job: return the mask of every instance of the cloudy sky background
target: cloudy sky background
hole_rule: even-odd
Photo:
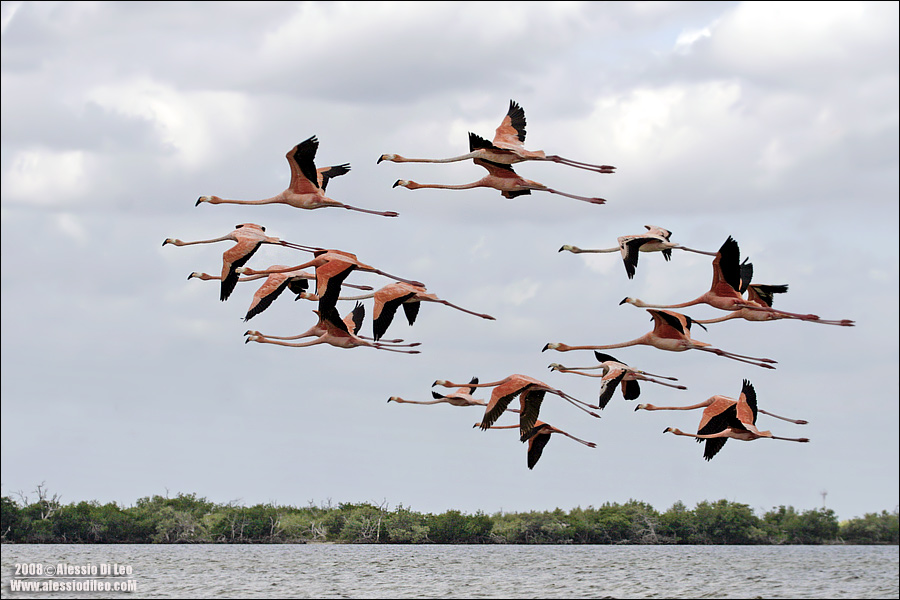
[[[782,504],[805,510],[826,505],[844,519],[898,507],[898,3],[802,3],[36,3],[2,2],[2,493],[31,495],[40,483],[65,502],[95,500],[126,505],[152,494],[196,493],[216,502],[291,504],[366,501],[425,512],[553,510],[640,499],[659,509],[721,499],[749,504],[758,514]],[[627,295],[663,304],[693,299],[710,287],[711,258],[684,252],[642,255],[635,279],[628,281],[619,256],[558,253],[561,244],[607,248],[650,223],[672,230],[674,241],[713,252],[731,235],[755,266],[754,282],[791,285],[775,307],[858,322],[853,329],[794,321],[720,323],[693,337],[733,352],[778,360],[772,372],[696,350],[678,354],[637,346],[609,352],[630,365],[681,380],[687,392],[644,383],[640,402],[687,406],[717,394],[737,397],[743,378],[754,382],[762,409],[810,422],[803,427],[760,416],[760,427],[813,442],[731,442],[708,464],[694,441],[661,433],[667,425],[695,431],[701,411],[646,413],[617,395],[595,420],[553,395],[545,399],[541,419],[598,445],[596,450],[555,437],[532,472],[515,432],[473,430],[481,409],[387,404],[389,395],[427,401],[434,379],[494,381],[515,373],[530,375],[588,402],[597,399],[599,380],[548,371],[551,361],[577,367],[595,363],[591,352],[540,352],[545,343],[606,344],[634,339],[651,329],[647,312],[618,302]],[[420,356],[323,346],[295,349],[242,342],[248,327],[277,336],[301,333],[314,323],[313,304],[284,298],[246,324],[242,320],[257,284],[241,284],[227,303],[218,301],[218,283],[186,279],[192,271],[218,272],[227,243],[178,248],[160,245],[167,236],[191,240],[220,237],[242,222],[260,223],[269,234],[301,244],[344,249],[386,272],[422,281],[439,297],[497,318],[489,322],[437,304],[424,304],[414,327],[397,318],[386,335],[422,343]],[[610,176],[548,163],[520,163],[517,173],[567,192],[607,198],[603,207],[541,192],[509,201],[490,189],[454,191],[391,188],[396,179],[465,184],[485,174],[476,164],[375,164],[382,153],[439,158],[467,152],[467,132],[491,139],[512,98],[525,108],[528,148],[618,167]],[[248,199],[274,196],[289,184],[286,150],[312,135],[319,136],[318,166],[350,162],[353,171],[328,185],[329,196],[352,205],[401,213],[393,219],[329,208],[309,212],[284,206],[193,206],[199,194]],[[253,267],[304,262],[308,254],[266,246],[250,262]],[[379,287],[391,280],[358,272],[347,281]],[[723,314],[703,305],[683,311],[697,320]]]

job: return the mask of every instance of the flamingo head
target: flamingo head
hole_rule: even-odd
[[[199,197],[195,204],[195,206],[199,206],[200,203],[206,202],[210,203],[214,203],[214,201],[219,200],[219,198],[215,196],[204,195]]]
[[[386,161],[395,162],[399,159],[404,158],[399,155],[395,154],[382,154],[379,158],[376,164],[381,163],[379,162]]]
[[[398,179],[393,185],[392,187],[404,187],[408,189],[416,189],[420,187],[419,184],[413,181],[407,180]]]
[[[548,343],[543,347],[542,352],[548,350],[548,349],[560,351],[567,351],[569,347],[562,343]]]

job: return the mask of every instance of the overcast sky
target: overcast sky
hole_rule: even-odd
[[[726,500],[748,504],[760,515],[776,506],[834,509],[841,520],[898,507],[898,6],[897,2],[429,3],[150,3],[2,2],[2,492],[16,497],[42,483],[65,503],[92,500],[130,505],[143,496],[194,493],[218,503],[305,505],[368,501],[422,512],[566,510],[636,499],[663,511],[675,503]],[[694,330],[694,337],[728,351],[778,360],[772,371],[697,351],[674,353],[641,346],[609,351],[628,365],[679,379],[686,391],[645,383],[636,402],[616,396],[595,420],[554,395],[546,398],[539,418],[597,445],[594,450],[557,435],[532,472],[515,432],[473,429],[482,409],[388,404],[388,396],[428,401],[435,379],[494,381],[520,372],[588,402],[597,400],[599,380],[549,371],[550,362],[580,367],[596,363],[592,352],[541,352],[547,342],[600,345],[635,339],[652,328],[646,310],[618,303],[627,295],[658,304],[696,298],[711,285],[711,257],[684,252],[644,254],[631,281],[618,254],[576,255],[557,251],[563,244],[602,249],[648,225],[669,228],[674,242],[713,252],[731,235],[754,265],[754,283],[790,284],[775,307],[857,322],[852,328],[785,320],[765,323],[734,320]],[[412,328],[398,315],[386,336],[421,343],[419,355],[323,346],[297,349],[243,342],[248,327],[272,335],[296,335],[315,323],[314,303],[284,297],[246,324],[243,319],[257,284],[241,283],[227,302],[219,302],[219,283],[186,278],[193,271],[218,272],[229,243],[163,248],[165,237],[198,240],[223,236],[248,221],[290,242],[345,250],[391,274],[422,281],[439,297],[497,318],[490,322],[438,304],[424,304]],[[551,163],[519,163],[518,174],[570,193],[607,198],[600,206],[542,192],[509,200],[493,190],[410,190],[391,186],[399,178],[426,183],[469,183],[486,173],[471,161],[443,165],[375,163],[383,152],[436,159],[465,153],[470,130],[490,140],[513,98],[527,113],[527,148],[618,168],[608,176]],[[745,378],[755,385],[761,409],[810,422],[802,427],[760,415],[759,426],[784,437],[810,437],[811,443],[730,441],[710,463],[693,440],[662,433],[669,426],[695,432],[701,412],[633,412],[637,402],[688,406],[718,394],[737,398]],[[252,200],[279,194],[290,182],[285,152],[311,135],[319,136],[318,166],[351,163],[351,172],[330,182],[327,195],[346,204],[401,213],[389,218],[330,208],[309,211],[283,206],[194,205],[200,194]],[[248,264],[256,268],[307,261],[308,253],[266,245]],[[392,280],[356,272],[346,282],[379,287]],[[697,320],[723,315],[708,305],[683,310]],[[371,335],[370,299],[363,333]]]

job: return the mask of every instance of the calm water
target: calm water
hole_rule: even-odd
[[[512,546],[502,545],[472,546],[258,545],[2,545],[2,598],[155,598],[196,597],[243,598],[279,597],[310,598],[885,598],[900,597],[900,563],[897,546]],[[61,563],[82,569],[95,567],[99,576],[53,577],[57,584],[86,585],[133,582],[136,592],[61,591],[53,592],[11,591],[15,563],[54,567]],[[118,577],[100,576],[101,565],[132,572]],[[48,581],[46,577],[28,579],[33,582]]]

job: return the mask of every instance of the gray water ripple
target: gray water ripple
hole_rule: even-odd
[[[900,563],[897,546],[455,546],[327,545],[2,545],[2,598],[23,598],[549,598],[898,598],[900,594]],[[14,563],[93,565],[112,563],[132,566],[137,592],[11,592]]]

